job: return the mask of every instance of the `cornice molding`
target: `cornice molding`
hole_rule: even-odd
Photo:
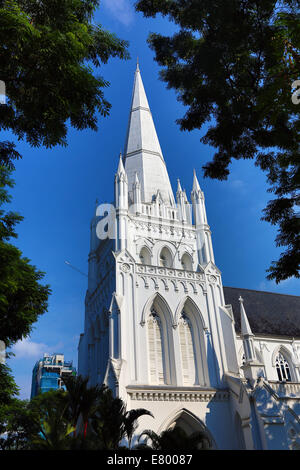
[[[229,392],[225,390],[213,390],[201,389],[195,390],[187,389],[189,390],[164,389],[163,387],[159,387],[157,390],[154,388],[149,389],[146,385],[145,388],[139,387],[135,388],[131,387],[126,388],[128,394],[132,400],[139,401],[157,401],[192,402],[203,402],[207,403],[213,401],[229,401]]]

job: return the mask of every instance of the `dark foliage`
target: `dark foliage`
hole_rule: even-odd
[[[292,102],[293,83],[300,77],[300,31],[299,0],[225,0],[139,0],[135,7],[147,17],[153,17],[160,13],[176,23],[178,30],[172,37],[153,33],[148,40],[151,48],[155,51],[157,62],[162,66],[161,77],[169,87],[176,90],[178,98],[187,108],[185,116],[177,121],[182,130],[200,129],[205,123],[210,122],[210,126],[201,141],[217,149],[212,161],[203,166],[205,176],[222,180],[227,179],[232,159],[254,159],[256,165],[266,172],[271,191],[275,196],[265,208],[263,219],[279,227],[276,245],[286,247],[278,261],[274,261],[268,271],[268,278],[279,282],[292,276],[300,277],[300,220],[299,216],[300,194],[299,133],[300,125],[299,114],[300,106]]]

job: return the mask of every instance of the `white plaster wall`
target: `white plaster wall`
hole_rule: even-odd
[[[144,408],[153,413],[155,419],[148,416],[144,416],[139,419],[139,425],[135,434],[138,436],[146,429],[153,429],[157,434],[167,429],[174,416],[183,410],[187,410],[197,416],[207,428],[213,438],[218,449],[237,449],[237,441],[231,417],[229,402],[216,402],[212,401],[207,403],[203,402],[179,402],[166,401],[162,402],[156,401],[131,400],[127,394],[127,409],[140,408]]]

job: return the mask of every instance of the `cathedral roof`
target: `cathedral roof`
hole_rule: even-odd
[[[248,319],[252,331],[255,335],[264,334],[278,336],[300,337],[300,296],[285,295],[275,293],[230,287],[224,287],[225,303],[232,305],[235,322],[236,332],[241,333],[240,314],[240,306],[239,297],[242,296]]]

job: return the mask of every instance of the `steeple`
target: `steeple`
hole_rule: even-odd
[[[179,178],[177,181],[178,186],[177,187],[177,194],[179,194],[183,192],[182,189],[181,184]]]
[[[201,192],[201,190],[197,177],[195,169],[194,170],[193,184],[192,193],[193,191],[196,195],[196,193]]]
[[[240,305],[241,326],[241,332],[242,336],[253,336],[253,334],[247,317],[244,306],[243,301],[243,299],[240,295],[239,299]]]
[[[119,180],[122,178],[127,179],[126,173],[124,167],[122,159],[122,155],[120,152],[119,158],[119,162],[117,171],[116,176]]]
[[[264,377],[265,373],[263,364],[260,364],[257,359],[254,344],[254,336],[251,329],[243,303],[243,299],[240,295],[239,299],[240,305],[241,327],[241,336],[243,341],[243,345],[245,361],[242,367],[244,374],[245,378],[248,380],[253,387],[259,377]]]
[[[185,221],[186,221],[185,202],[185,194],[181,186],[179,178],[178,181],[178,185],[176,195],[177,201],[177,205],[179,209],[179,214],[180,220]]]
[[[141,200],[141,188],[137,173],[135,173],[135,179],[133,185],[133,201],[136,206],[136,213],[140,213],[141,207],[140,208]]]
[[[124,167],[122,159],[122,154],[120,153],[119,159],[119,163],[117,172],[115,175],[115,207],[118,209],[128,209],[128,179]]]
[[[243,343],[245,356],[245,364],[250,363],[256,360],[256,357],[253,342],[253,334],[247,317],[243,302],[243,299],[240,295],[239,299],[240,305],[241,327],[241,335],[243,339]]]
[[[168,175],[165,163],[145,91],[142,80],[138,62],[135,74],[130,115],[125,146],[124,159],[125,168],[128,178],[128,184],[131,201],[133,198],[132,189],[135,179],[136,172],[141,186],[142,202],[151,202],[153,198],[159,190],[166,205],[175,205],[174,197]]]

